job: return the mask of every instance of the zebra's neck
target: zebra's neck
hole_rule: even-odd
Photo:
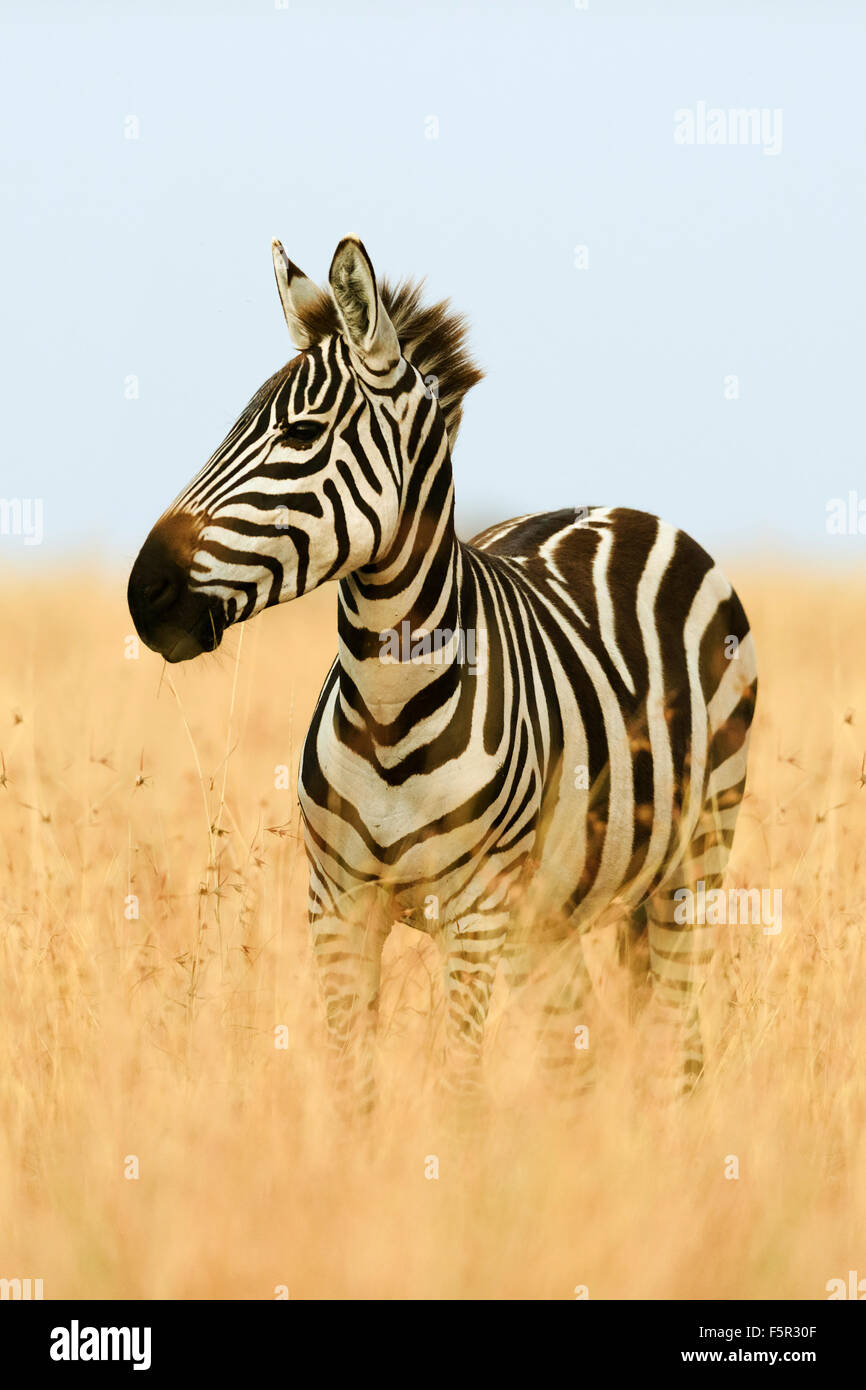
[[[463,569],[461,547],[454,530],[454,505],[450,455],[444,429],[431,429],[407,478],[403,507],[394,540],[383,558],[340,581],[338,611],[340,714],[358,733],[367,732],[375,745],[390,742],[411,713],[416,724],[426,720],[426,733],[446,721],[466,664],[465,641],[462,634],[460,597]]]

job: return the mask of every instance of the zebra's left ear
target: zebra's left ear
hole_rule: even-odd
[[[329,282],[347,340],[367,369],[378,375],[385,375],[397,365],[401,352],[396,332],[379,295],[372,263],[362,243],[357,237],[347,236],[338,244],[329,272]]]
[[[302,349],[308,348],[316,339],[307,327],[304,311],[322,298],[322,292],[287,256],[279,240],[273,239],[272,244],[273,263],[279,293],[288,328],[293,342]]]

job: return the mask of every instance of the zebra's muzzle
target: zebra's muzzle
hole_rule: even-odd
[[[148,537],[133,566],[128,585],[128,604],[137,633],[143,642],[171,663],[191,659],[218,646],[225,627],[225,620],[220,602],[191,586],[188,561],[178,550],[175,535],[159,522]]]

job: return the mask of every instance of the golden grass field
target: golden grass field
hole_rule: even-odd
[[[866,582],[730,568],[756,634],[760,683],[750,777],[728,882],[783,890],[784,927],[776,937],[751,927],[725,927],[703,1007],[710,1070],[697,1097],[673,1112],[652,1109],[635,1084],[639,1063],[606,933],[589,950],[598,983],[600,1078],[575,1122],[558,1119],[526,1071],[529,1035],[503,986],[492,1012],[489,1039],[490,1116],[474,1136],[452,1132],[430,1101],[443,1004],[435,944],[401,927],[388,941],[382,1008],[382,1105],[368,1142],[341,1130],[330,1109],[323,1065],[323,1034],[305,924],[306,874],[294,787],[295,763],[315,696],[335,649],[333,588],[268,613],[227,636],[221,653],[172,669],[146,650],[128,660],[124,574],[7,575],[0,628],[1,874],[0,897],[0,1277],[43,1278],[45,1298],[273,1298],[282,1285],[292,1298],[572,1298],[582,1285],[591,1298],[825,1298],[828,1279],[866,1272],[866,791],[859,781],[866,747]],[[290,765],[289,790],[276,789],[275,766]],[[288,1027],[288,1048],[275,1048],[276,1026]],[[729,1154],[738,1157],[739,1179],[725,1178]]]

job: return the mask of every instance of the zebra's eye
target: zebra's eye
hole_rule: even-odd
[[[325,428],[324,424],[310,419],[290,420],[283,426],[280,435],[282,440],[291,444],[308,444],[318,438],[323,432]]]

